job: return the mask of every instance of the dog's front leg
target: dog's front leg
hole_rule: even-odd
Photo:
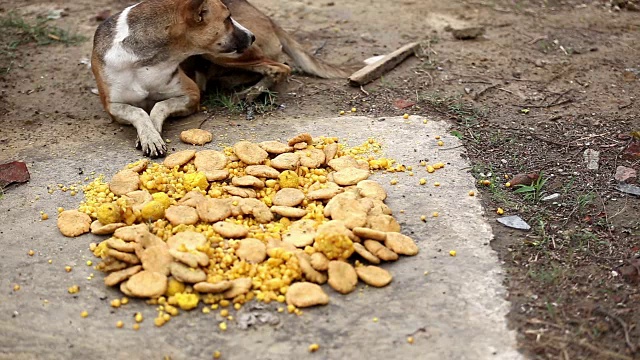
[[[178,75],[180,78],[181,90],[176,96],[157,102],[150,112],[150,117],[156,130],[161,134],[164,122],[167,118],[175,116],[186,116],[192,114],[198,110],[200,99],[200,89],[196,83],[186,76],[184,72],[180,71]]]
[[[144,155],[152,157],[160,157],[165,155],[167,148],[160,134],[154,126],[149,115],[142,109],[128,104],[118,103],[110,103],[108,108],[110,113],[118,123],[133,125],[136,128],[139,142]]]
[[[199,102],[199,95],[195,99],[188,95],[184,95],[157,102],[151,110],[150,115],[151,120],[156,130],[161,134],[164,121],[169,117],[178,116],[187,116],[197,111]]]

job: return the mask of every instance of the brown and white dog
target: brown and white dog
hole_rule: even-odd
[[[286,78],[292,70],[282,62],[283,49],[304,72],[324,78],[342,77],[346,75],[343,71],[320,61],[309,54],[288,34],[245,0],[147,0],[129,7],[106,20],[96,30],[91,64],[103,106],[112,118],[120,123],[134,125],[139,138],[137,144],[147,156],[156,157],[163,156],[167,149],[161,136],[163,123],[168,117],[189,115],[198,110],[200,98],[200,88],[194,80],[198,73],[200,78],[223,77],[237,70],[257,74],[261,77],[258,83],[241,94],[249,100]],[[198,55],[206,60],[207,65],[202,67],[202,58],[192,62],[197,67],[191,67],[191,79],[180,66],[188,59]],[[246,79],[239,76],[234,84],[243,83]],[[248,29],[239,24],[247,23]]]

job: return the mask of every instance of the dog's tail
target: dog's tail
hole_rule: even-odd
[[[322,78],[346,78],[350,75],[345,71],[333,65],[324,62],[310,54],[290,35],[286,31],[276,24],[274,23],[275,32],[283,47],[284,52],[293,59],[294,63],[305,73]]]

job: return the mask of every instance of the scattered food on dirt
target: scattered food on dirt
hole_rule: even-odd
[[[88,231],[92,220],[94,232],[113,234],[111,238],[91,247],[93,254],[103,260],[95,267],[107,273],[104,284],[118,287],[127,296],[151,299],[152,303],[166,304],[154,323],[161,327],[180,310],[194,310],[199,303],[220,306],[229,301],[240,306],[249,300],[286,302],[299,315],[297,308],[328,304],[329,298],[319,285],[326,282],[339,293],[346,294],[355,290],[359,276],[364,283],[378,287],[388,285],[392,275],[385,269],[365,265],[397,260],[399,255],[416,255],[419,249],[412,238],[399,233],[400,226],[384,203],[387,193],[379,183],[369,179],[371,168],[404,172],[404,167],[394,167],[394,160],[371,157],[371,150],[380,148],[372,138],[360,146],[349,149],[339,144],[335,138],[313,138],[308,134],[301,134],[289,140],[289,145],[272,142],[254,143],[243,141],[221,151],[181,151],[168,156],[163,163],[132,163],[116,174],[111,183],[105,183],[100,176],[84,188],[85,198],[77,210],[62,211],[58,220],[64,235],[76,236]],[[296,163],[281,173],[272,167],[274,158],[293,155],[316,160]],[[228,171],[230,180],[209,181],[202,170]],[[324,151],[329,146],[329,158],[339,157],[328,161]],[[305,149],[293,152],[299,144],[305,144]],[[355,251],[361,260],[352,260]],[[356,270],[349,261],[358,264]],[[249,196],[239,190],[252,192]]]

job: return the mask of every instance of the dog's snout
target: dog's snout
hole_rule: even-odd
[[[252,45],[255,41],[255,35],[248,29],[233,19],[232,20],[234,26],[234,30],[233,35],[235,39],[236,47],[236,51],[241,53]]]

